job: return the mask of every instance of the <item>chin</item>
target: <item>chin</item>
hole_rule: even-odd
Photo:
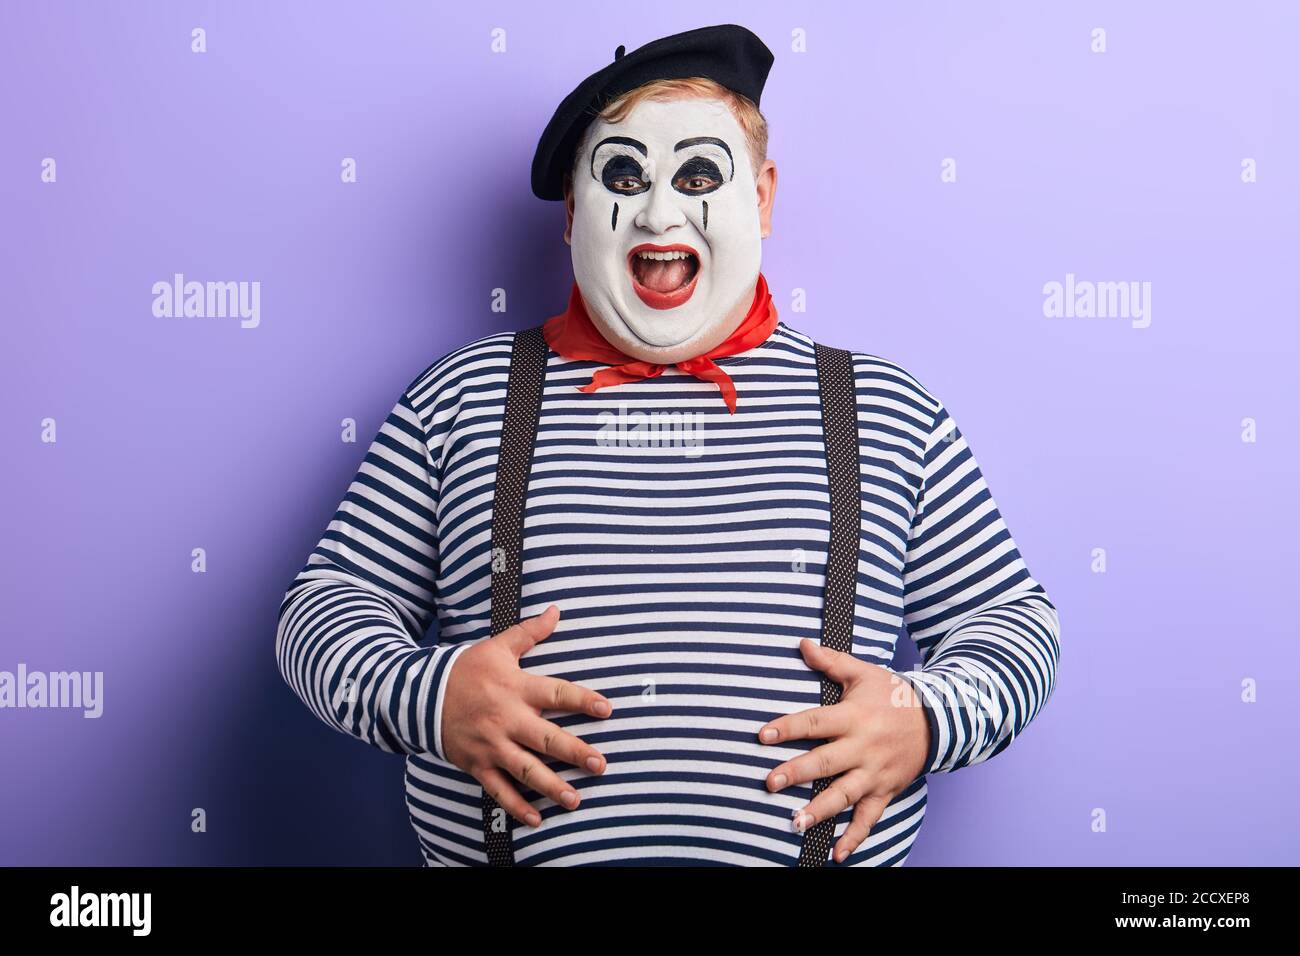
[[[698,323],[690,323],[688,327],[665,328],[662,321],[651,320],[644,322],[634,320],[630,322],[626,321],[622,322],[626,335],[643,349],[664,351],[691,345],[705,329]]]
[[[620,295],[615,303],[617,324],[623,337],[633,340],[643,348],[658,349],[673,349],[689,343],[705,332],[712,323],[705,317],[711,313],[698,294],[689,307],[663,310],[646,306],[636,296],[629,294]]]
[[[714,326],[727,320],[726,309],[718,308],[713,301],[709,283],[692,280],[689,299],[676,307],[664,308],[649,305],[644,302],[639,290],[633,289],[622,294],[617,304],[619,322],[625,330],[625,334],[645,349],[676,350],[707,337]]]

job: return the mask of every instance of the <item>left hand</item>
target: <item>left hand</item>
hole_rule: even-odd
[[[843,862],[866,838],[892,799],[922,774],[929,744],[929,725],[912,685],[888,668],[858,660],[850,654],[832,650],[806,638],[799,646],[807,664],[844,687],[840,703],[827,707],[819,707],[780,717],[759,729],[759,740],[768,745],[800,739],[827,739],[826,743],[774,768],[766,779],[767,788],[773,792],[826,777],[836,777],[824,791],[794,815],[793,826],[797,833],[856,805],[850,824],[833,849],[833,860]]]

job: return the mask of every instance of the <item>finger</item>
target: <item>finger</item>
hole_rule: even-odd
[[[597,774],[602,773],[606,765],[604,758],[597,749],[587,744],[576,736],[567,732],[552,722],[533,716],[511,737],[518,743],[534,752],[558,759]]]
[[[540,614],[532,618],[525,619],[491,638],[504,643],[518,658],[552,633],[560,617],[558,606],[550,605]]]
[[[846,734],[852,725],[852,712],[842,703],[829,706],[814,708],[780,717],[763,726],[758,733],[761,743],[773,744],[785,741],[803,739],[828,739]]]
[[[870,782],[867,774],[863,771],[853,771],[835,779],[806,806],[794,814],[792,824],[796,832],[803,832],[810,827],[825,820],[833,819],[838,815],[856,804],[866,792]]]
[[[806,638],[801,641],[800,648],[806,663],[814,669],[822,672],[833,681],[845,686],[868,665],[849,654],[826,647],[815,641]]]
[[[580,801],[577,791],[542,762],[538,756],[510,742],[505,747],[498,765],[523,785],[549,798],[557,804],[569,810],[575,809]]]
[[[861,752],[859,743],[841,740],[825,744],[775,767],[766,778],[769,791],[776,792],[795,784],[811,782],[824,777],[830,777],[856,768],[860,761]]]
[[[833,858],[836,863],[841,863],[862,844],[869,835],[871,830],[879,820],[890,801],[884,797],[866,796],[858,801],[850,824],[833,849]]]
[[[479,782],[485,792],[489,795],[512,817],[520,822],[533,827],[541,826],[541,815],[518,793],[504,773],[494,767],[472,774]]]
[[[523,698],[528,704],[541,710],[555,710],[574,713],[583,713],[603,718],[612,714],[612,706],[607,698],[596,692],[569,681],[556,678],[528,675],[523,688]]]

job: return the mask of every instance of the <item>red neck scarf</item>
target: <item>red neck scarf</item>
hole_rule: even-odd
[[[628,356],[607,342],[586,312],[578,286],[575,281],[566,311],[549,318],[543,326],[543,335],[549,347],[567,359],[602,362],[610,366],[595,372],[590,383],[579,387],[579,391],[590,393],[601,388],[660,376],[667,366],[638,360]],[[756,283],[754,299],[746,315],[727,339],[705,354],[676,363],[677,368],[702,380],[716,383],[731,413],[736,412],[737,396],[733,380],[712,360],[733,355],[757,346],[767,339],[778,323],[778,316],[764,277],[760,272]]]

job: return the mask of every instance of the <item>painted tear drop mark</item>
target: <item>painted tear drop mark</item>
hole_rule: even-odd
[[[707,230],[708,224],[708,206],[707,201],[702,200],[703,214],[703,226],[704,230]]]
[[[611,221],[611,229],[616,229],[619,208],[617,203],[614,202]]]

